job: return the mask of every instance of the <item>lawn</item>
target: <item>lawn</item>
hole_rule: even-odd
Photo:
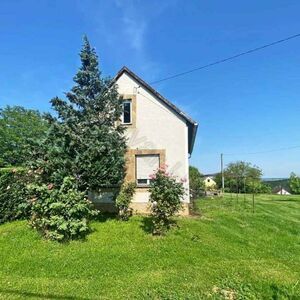
[[[250,194],[246,198],[226,195],[224,199],[200,199],[197,204],[201,211],[201,217],[178,218],[178,227],[173,229],[163,238],[152,237],[149,231],[149,219],[138,215],[127,222],[120,222],[113,218],[105,217],[92,224],[94,231],[86,240],[62,244],[42,240],[37,233],[28,227],[24,220],[0,225],[0,299],[188,299],[300,299],[300,197],[290,196],[260,196],[256,198],[255,213],[252,212],[252,200]]]

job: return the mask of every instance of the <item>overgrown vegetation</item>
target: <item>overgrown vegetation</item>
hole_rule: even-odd
[[[291,173],[289,180],[289,185],[291,190],[293,194],[300,194],[300,177],[295,174],[296,173]]]
[[[151,212],[153,224],[153,235],[161,235],[165,233],[170,227],[171,223],[171,218],[177,213],[178,213],[182,206],[181,201],[183,199],[185,192],[182,182],[178,182],[176,178],[167,173],[166,168],[162,167],[153,175],[150,186],[150,192]]]
[[[132,208],[130,208],[130,204],[132,201],[135,191],[136,186],[135,182],[124,182],[118,195],[116,199],[116,206],[118,210],[118,215],[119,219],[126,221],[132,216]]]
[[[193,200],[201,196],[203,193],[205,189],[203,178],[202,174],[200,172],[197,168],[193,166],[189,166],[189,181],[190,195],[192,200]]]
[[[121,184],[124,177],[124,171],[126,143],[124,132],[125,128],[119,122],[122,111],[122,100],[118,94],[117,89],[110,79],[101,77],[98,65],[98,57],[85,36],[83,47],[80,54],[81,66],[74,78],[75,86],[66,94],[67,100],[56,98],[51,100],[52,107],[58,117],[47,115],[47,119],[50,125],[46,140],[41,146],[42,150],[36,153],[36,157],[32,162],[33,169],[42,169],[42,177],[45,183],[53,183],[58,186],[62,184],[63,179],[68,175],[75,178],[81,191],[96,190],[102,187]]]
[[[32,176],[28,172],[25,168],[4,168],[0,170],[0,224],[5,222],[24,218],[29,216],[28,193],[26,185],[30,180]]]
[[[78,191],[76,181],[70,177],[65,177],[63,183],[59,188],[55,188],[53,185],[37,184],[30,185],[29,188],[31,195],[31,212],[30,225],[41,233],[45,238],[60,241],[66,241],[71,239],[84,238],[90,231],[89,222],[92,217],[96,216],[97,212],[93,208],[91,202],[85,198],[84,193]]]
[[[261,299],[300,299],[300,250],[298,246],[300,242],[299,213],[300,207],[300,196],[260,195],[256,196],[256,209],[253,215],[251,203],[252,196],[246,194],[246,201],[241,200],[237,202],[235,196],[226,195],[222,198],[210,199],[204,198],[197,202],[203,217],[177,218],[178,227],[172,228],[164,238],[155,238],[149,234],[149,218],[141,216],[134,216],[127,222],[121,222],[109,216],[91,224],[93,231],[84,242],[72,240],[67,246],[59,243],[51,243],[41,240],[36,232],[30,229],[25,221],[17,221],[0,225],[0,299],[83,299],[218,299]]]
[[[18,166],[25,165],[30,157],[33,145],[38,141],[45,138],[48,127],[46,120],[43,117],[40,112],[19,106],[8,106],[0,110],[0,167],[7,166]]]
[[[122,100],[118,94],[117,88],[110,78],[102,77],[98,65],[98,57],[85,36],[83,48],[80,53],[81,66],[74,78],[75,85],[66,95],[66,101],[56,97],[51,100],[52,107],[58,117],[49,114],[45,116],[49,127],[45,139],[40,142],[36,140],[36,147],[31,147],[29,167],[39,174],[38,183],[31,186],[31,190],[36,196],[32,199],[30,224],[38,230],[48,239],[63,241],[85,236],[90,230],[88,223],[94,213],[91,204],[85,198],[89,191],[97,190],[101,187],[122,185],[125,173],[125,160],[126,140],[124,134],[125,127],[119,123],[122,110]],[[129,208],[123,212],[129,214]]]

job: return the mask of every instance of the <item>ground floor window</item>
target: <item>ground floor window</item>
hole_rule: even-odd
[[[151,176],[159,167],[159,162],[160,158],[159,154],[148,154],[146,155],[136,155],[136,180],[138,185],[148,185],[150,184]]]

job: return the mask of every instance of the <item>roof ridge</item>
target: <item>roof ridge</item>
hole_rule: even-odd
[[[175,109],[177,113],[181,115],[187,120],[191,123],[195,125],[197,125],[199,124],[169,100],[163,96],[156,90],[141,78],[132,71],[126,66],[123,66],[118,72],[115,77],[114,80],[115,81],[124,73],[122,72],[126,72],[136,79],[137,81],[141,83],[161,100],[171,107],[171,108]]]
[[[147,90],[154,95],[168,107],[173,110],[176,114],[182,117],[187,123],[187,125],[189,129],[189,137],[190,141],[189,148],[189,152],[191,155],[193,148],[194,144],[198,126],[198,123],[195,121],[170,101],[163,96],[147,83],[132,71],[126,66],[123,66],[118,72],[116,75],[113,79],[112,84],[116,82],[121,76],[125,71],[128,74]]]

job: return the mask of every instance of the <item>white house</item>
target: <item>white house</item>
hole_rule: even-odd
[[[123,108],[122,123],[127,128],[126,133],[128,140],[128,150],[126,156],[126,181],[134,181],[138,184],[132,204],[133,211],[146,213],[149,208],[149,187],[150,177],[157,168],[163,165],[168,165],[168,170],[180,179],[185,179],[184,185],[187,191],[183,202],[183,208],[182,214],[188,214],[189,201],[189,183],[188,178],[189,162],[189,158],[192,153],[197,130],[197,123],[180,110],[168,100],[161,95],[144,81],[126,67],[123,67],[117,74],[114,80],[118,87],[118,92],[123,98],[124,103]],[[99,196],[94,196],[92,200],[100,206],[109,208],[111,204],[111,194],[107,193],[103,193]]]
[[[209,190],[214,189],[218,186],[217,185],[213,177],[211,176],[206,176],[203,181],[204,181],[205,188]]]
[[[278,188],[274,189],[274,193],[280,195],[291,195],[291,193],[282,187],[276,187]]]

